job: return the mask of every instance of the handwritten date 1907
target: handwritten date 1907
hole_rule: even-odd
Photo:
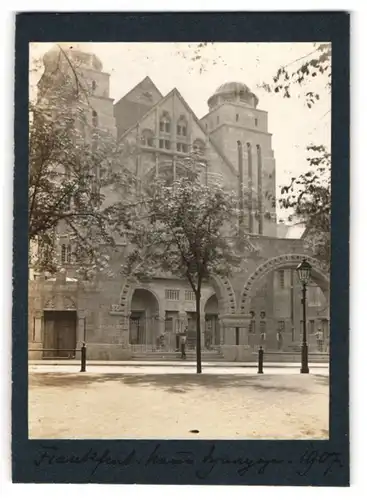
[[[177,467],[187,466],[194,469],[195,476],[200,480],[208,479],[218,467],[230,467],[234,469],[236,474],[242,477],[249,473],[263,475],[274,467],[291,468],[299,476],[307,476],[312,468],[317,468],[319,472],[325,476],[337,467],[342,469],[343,465],[340,452],[321,452],[313,448],[305,451],[298,459],[281,459],[273,457],[264,457],[250,458],[244,454],[233,456],[219,452],[215,444],[211,445],[205,454],[198,456],[192,451],[176,451],[173,455],[164,453],[160,444],[156,444],[152,450],[144,456],[139,456],[136,450],[132,449],[114,456],[109,449],[105,449],[103,453],[99,453],[91,448],[79,456],[75,454],[64,454],[55,446],[42,445],[42,451],[33,464],[38,467],[45,466],[58,466],[65,464],[79,465],[88,463],[92,465],[91,476],[95,475],[101,466],[118,468],[122,469],[136,465],[146,467],[172,466]]]

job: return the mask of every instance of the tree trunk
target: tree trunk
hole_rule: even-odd
[[[196,293],[195,292],[196,297],[196,348],[197,370],[197,374],[202,373],[201,358],[201,326],[200,307],[201,291],[201,287],[199,284]]]

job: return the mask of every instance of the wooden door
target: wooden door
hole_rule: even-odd
[[[45,351],[44,352],[44,358],[50,358],[54,357],[61,358],[71,358],[75,357],[76,341],[76,311],[46,311],[44,315],[44,339],[43,343]]]

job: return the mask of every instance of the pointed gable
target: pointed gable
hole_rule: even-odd
[[[118,138],[122,135],[132,126],[137,122],[153,107],[162,99],[162,95],[153,82],[149,77],[146,77],[132,89],[114,105],[114,115],[116,120],[117,132]]]
[[[237,185],[237,171],[215,142],[211,140],[204,127],[188,104],[176,88],[175,88],[152,107],[135,123],[120,136],[121,141],[130,137],[136,138],[136,134],[140,134],[148,131],[154,139],[154,146],[147,152],[142,155],[141,164],[140,175],[144,176],[149,169],[153,168],[154,160],[154,156],[153,151],[159,151],[160,162],[164,157],[171,158],[173,154],[180,155],[178,147],[178,143],[186,143],[192,146],[196,140],[206,145],[206,155],[209,165],[209,169],[208,174],[213,176],[213,178],[222,178],[225,183],[228,187],[233,187]],[[159,123],[159,119],[162,115],[166,115],[171,122],[171,131],[169,135],[165,134],[161,137],[160,131],[157,127]],[[178,137],[175,132],[176,127],[181,118],[186,122],[189,133],[186,138]],[[161,149],[166,147],[165,142],[169,143],[168,149]],[[168,139],[168,141],[163,141],[160,146],[161,139]]]

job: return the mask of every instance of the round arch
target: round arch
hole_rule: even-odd
[[[205,302],[204,307],[204,314],[210,313],[209,314],[220,312],[219,311],[219,301],[217,296],[215,292],[209,296]],[[211,310],[214,309],[216,310]]]
[[[156,302],[158,310],[157,311],[157,316],[160,316],[161,312],[161,307],[159,298],[155,291],[148,285],[144,283],[126,283],[123,288],[122,293],[120,299],[120,305],[123,305],[127,316],[131,311],[132,302],[134,295],[135,291],[142,291],[147,292],[153,296]]]
[[[219,305],[219,312],[222,314],[235,314],[237,309],[235,293],[229,278],[225,278],[215,275],[210,278],[210,283],[213,287],[214,291],[217,296]],[[147,285],[140,285],[133,281],[128,279],[124,284],[120,296],[120,306],[125,316],[128,316],[132,297],[136,288],[140,288],[145,289],[153,294],[157,300],[159,305],[160,305],[158,298],[153,290]]]
[[[219,314],[236,314],[236,299],[234,291],[231,283],[228,277],[221,277],[214,275],[210,277],[210,282],[216,294],[218,299],[219,309]]]
[[[240,300],[239,311],[242,314],[248,314],[250,309],[251,300],[253,296],[252,292],[257,289],[258,284],[266,275],[279,269],[294,269],[305,258],[311,264],[312,268],[311,276],[315,283],[319,286],[326,296],[328,296],[330,282],[328,272],[326,268],[319,260],[304,254],[286,254],[274,257],[267,260],[257,267],[257,269],[247,278],[242,291]]]

